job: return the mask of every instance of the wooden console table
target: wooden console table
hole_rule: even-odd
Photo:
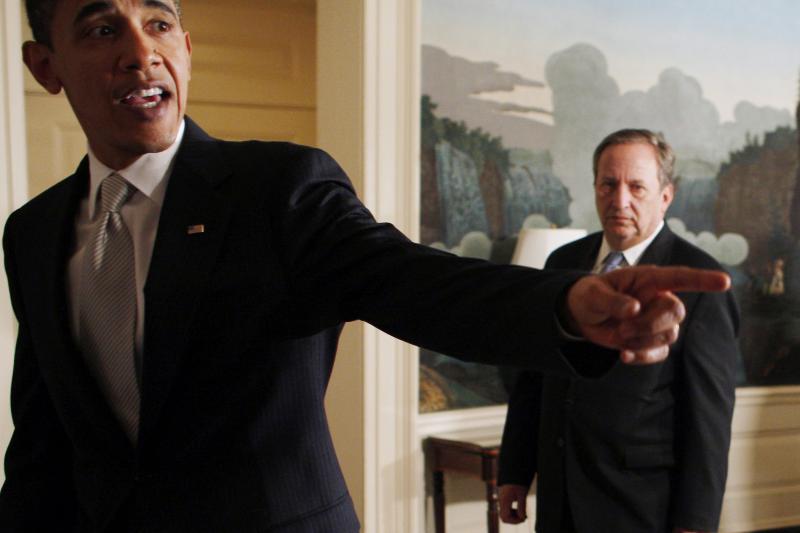
[[[459,440],[432,436],[425,439],[424,448],[427,464],[432,474],[435,528],[435,533],[445,533],[445,511],[444,478],[445,472],[459,472],[482,480],[486,486],[487,518],[487,533],[499,533],[498,493],[497,488],[498,459],[500,444],[497,437],[489,437],[482,439]]]

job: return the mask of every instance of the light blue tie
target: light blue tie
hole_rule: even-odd
[[[600,273],[604,273],[609,272],[621,267],[626,266],[626,263],[624,255],[622,252],[615,251],[608,254],[603,261]]]

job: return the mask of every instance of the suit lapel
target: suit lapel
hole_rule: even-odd
[[[51,362],[58,364],[72,364],[76,351],[69,328],[69,316],[66,286],[68,253],[74,238],[75,216],[81,198],[85,193],[88,183],[88,161],[85,157],[75,174],[66,179],[60,191],[55,195],[52,210],[48,209],[48,224],[36,231],[38,246],[30,248],[31,252],[38,255],[26,261],[32,269],[45,269],[40,278],[44,284],[39,294],[43,299],[41,304],[33,309],[49,315],[41,322],[41,327],[47,329],[37,338],[46,339],[50,344],[47,350],[42,350],[40,357],[52,357]]]
[[[31,335],[35,340],[41,369],[54,397],[54,403],[61,406],[67,423],[91,419],[93,431],[102,433],[107,452],[111,455],[122,453],[118,456],[126,462],[133,458],[133,449],[100,391],[72,337],[68,321],[71,314],[68,308],[66,284],[67,276],[67,264],[74,237],[75,217],[80,200],[85,196],[89,178],[87,158],[81,162],[76,173],[57,186],[49,198],[51,205],[42,210],[47,214],[40,219],[47,224],[35,230],[38,245],[25,248],[32,254],[26,262],[30,271],[26,273],[40,289],[36,294],[40,301],[31,306],[31,312],[44,315],[31,321],[32,327],[40,328]],[[86,415],[80,414],[72,420],[69,415],[76,407]],[[80,438],[80,425],[69,428]]]
[[[590,239],[586,246],[581,248],[581,255],[576,258],[575,264],[579,265],[580,269],[588,271],[592,271],[593,270],[602,241],[602,232],[591,235],[589,238]]]
[[[145,287],[145,344],[143,370],[141,422],[141,439],[146,439],[157,419],[161,408],[168,395],[188,340],[188,331],[193,318],[198,296],[202,292],[217,258],[231,213],[230,198],[220,194],[219,189],[231,172],[220,152],[219,142],[211,139],[188,118],[184,140],[178,152],[161,213],[148,276]]]
[[[575,244],[580,244],[580,246],[575,246],[571,247],[572,252],[561,260],[549,266],[556,268],[570,268],[588,271],[593,269],[602,240],[602,232],[592,234]]]
[[[642,255],[638,264],[643,265],[663,265],[670,264],[670,259],[672,247],[674,239],[674,235],[665,222],[662,229],[646,249]]]

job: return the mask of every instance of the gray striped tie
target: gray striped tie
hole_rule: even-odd
[[[135,443],[138,436],[140,397],[135,360],[136,288],[134,254],[131,238],[119,211],[135,189],[121,176],[115,173],[105,178],[100,187],[101,197],[101,209],[84,255],[79,303],[80,342],[83,353],[103,393],[131,441]]]

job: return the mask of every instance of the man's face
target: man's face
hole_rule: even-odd
[[[611,247],[620,251],[627,249],[641,242],[650,236],[660,223],[673,198],[673,185],[661,187],[658,174],[659,168],[655,147],[642,143],[630,143],[610,146],[603,151],[598,162],[597,173],[595,180],[595,196],[597,212],[603,227],[604,234]]]
[[[63,88],[94,152],[102,162],[115,169],[124,168],[146,153],[163,151],[173,143],[185,111],[191,67],[191,45],[188,33],[183,31],[172,0],[60,0],[57,4],[51,28],[52,50],[41,44],[27,42],[23,49],[25,62],[38,81],[51,93],[57,93]]]

